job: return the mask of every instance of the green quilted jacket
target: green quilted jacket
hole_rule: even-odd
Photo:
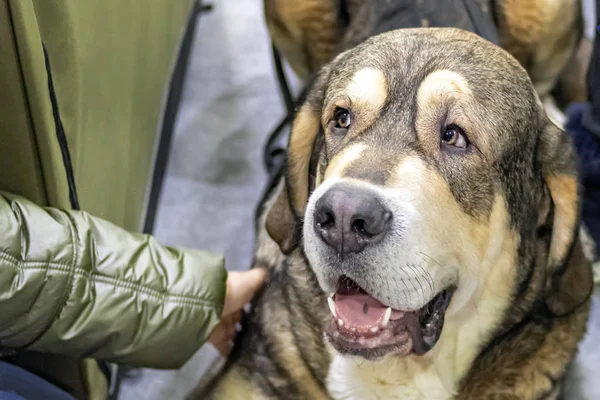
[[[0,342],[4,347],[103,359],[131,365],[158,368],[178,368],[197,351],[219,320],[222,309],[226,274],[222,258],[200,251],[184,250],[161,246],[151,236],[130,233],[106,221],[82,212],[40,207],[21,197],[0,192],[0,311]]]
[[[199,349],[219,320],[223,305],[226,276],[222,258],[202,251],[177,249],[160,245],[153,237],[139,233],[144,222],[162,115],[175,62],[187,27],[196,17],[198,0],[114,0],[92,1],[68,0],[0,0],[0,360],[20,366],[64,389],[78,399],[105,399],[108,385],[106,361],[153,368],[178,368]]]

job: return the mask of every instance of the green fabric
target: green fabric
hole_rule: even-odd
[[[40,32],[49,54],[62,118],[70,147],[79,198],[82,208],[128,229],[137,230],[140,226],[152,162],[159,117],[170,72],[193,2],[189,0],[112,0],[92,1],[70,0],[35,0],[34,4]]]
[[[137,230],[141,227],[163,100],[176,54],[194,0],[112,0],[94,1],[68,0],[3,0],[0,4],[0,103],[4,109],[0,116],[0,188],[23,195],[39,204],[63,207],[70,207],[64,163],[56,137],[55,122],[52,113],[42,42],[47,50],[61,118],[67,138],[81,208],[129,230]]]
[[[13,2],[1,1],[0,6],[0,105],[2,110],[0,114],[0,189],[19,193],[40,204],[53,204],[66,207],[68,203],[68,192],[58,145],[55,139],[54,125],[45,77],[44,54],[40,52],[30,53],[26,51],[28,40],[27,30],[23,26],[22,20],[15,21],[11,13]],[[26,6],[30,2],[24,1],[16,4]],[[32,34],[35,38],[35,30],[29,30]]]
[[[24,196],[20,199],[6,193],[0,200],[0,347],[27,348],[11,357],[13,362],[49,380],[81,399],[104,399],[103,382],[95,382],[100,372],[91,360],[80,361],[79,357],[93,357],[156,368],[178,367],[198,348],[217,321],[223,296],[225,273],[221,259],[202,252],[178,251],[158,245],[150,238],[120,230],[138,231],[143,221],[160,115],[171,71],[194,0],[111,0],[95,1],[73,0],[0,0],[0,190]],[[59,112],[68,144],[80,207],[90,214],[57,210],[71,208],[66,170],[57,133],[43,48],[47,50]]]
[[[204,342],[219,320],[222,311],[227,273],[223,266],[223,259],[202,251],[182,250],[162,246],[149,236],[129,233],[108,222],[83,212],[43,208],[21,197],[0,192],[0,321],[0,345],[9,348],[26,348],[30,350],[59,353],[76,357],[89,357],[154,368],[177,368],[190,358]]]

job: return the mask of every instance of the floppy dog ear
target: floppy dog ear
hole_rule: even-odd
[[[268,212],[266,219],[266,229],[269,235],[279,246],[282,252],[287,255],[294,249],[296,244],[300,238],[300,230],[295,216],[290,207],[287,185],[284,184],[280,189],[279,193],[275,199]]]
[[[288,144],[285,184],[268,212],[266,220],[266,228],[272,239],[276,241],[284,254],[289,254],[299,242],[301,233],[301,220],[308,200],[310,184],[309,168],[314,145],[321,127],[320,119],[323,102],[326,81],[329,75],[329,68],[325,67],[317,76],[305,102],[298,111],[294,120]]]
[[[585,302],[590,295],[593,288],[593,283],[591,263],[584,257],[579,237],[581,189],[579,184],[578,163],[578,156],[569,136],[550,122],[541,137],[540,150],[540,158],[545,182],[549,190],[554,209],[551,241],[548,260],[546,284],[546,304],[550,311],[556,315],[565,315],[572,311]]]

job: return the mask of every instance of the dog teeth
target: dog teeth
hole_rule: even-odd
[[[377,333],[377,332],[379,328],[377,327],[374,327],[370,328],[370,331],[373,333]]]
[[[343,327],[343,321],[342,319],[338,319],[338,325],[341,327]]]
[[[385,327],[388,325],[391,315],[392,311],[391,307],[388,307],[386,310],[383,321],[382,320],[381,327]]]
[[[331,296],[327,298],[329,309],[334,318],[337,318],[337,314],[335,310],[335,303]]]

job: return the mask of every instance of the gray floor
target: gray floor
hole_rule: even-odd
[[[262,165],[261,152],[266,134],[274,127],[284,112],[274,76],[268,35],[263,20],[262,0],[222,0],[215,2],[214,12],[202,16],[198,28],[175,134],[170,163],[157,218],[156,236],[165,244],[212,250],[225,255],[229,269],[248,269],[252,251],[253,212],[267,178]],[[121,392],[121,399],[181,399],[197,382],[213,359],[212,352],[203,348],[179,371],[138,370],[135,377],[125,382]],[[582,345],[582,351],[573,371],[570,400],[600,399],[600,384],[591,378],[600,376],[600,308],[597,300],[588,336]],[[592,0],[586,0],[586,11],[593,16]],[[588,36],[593,34],[594,26],[588,25]]]

